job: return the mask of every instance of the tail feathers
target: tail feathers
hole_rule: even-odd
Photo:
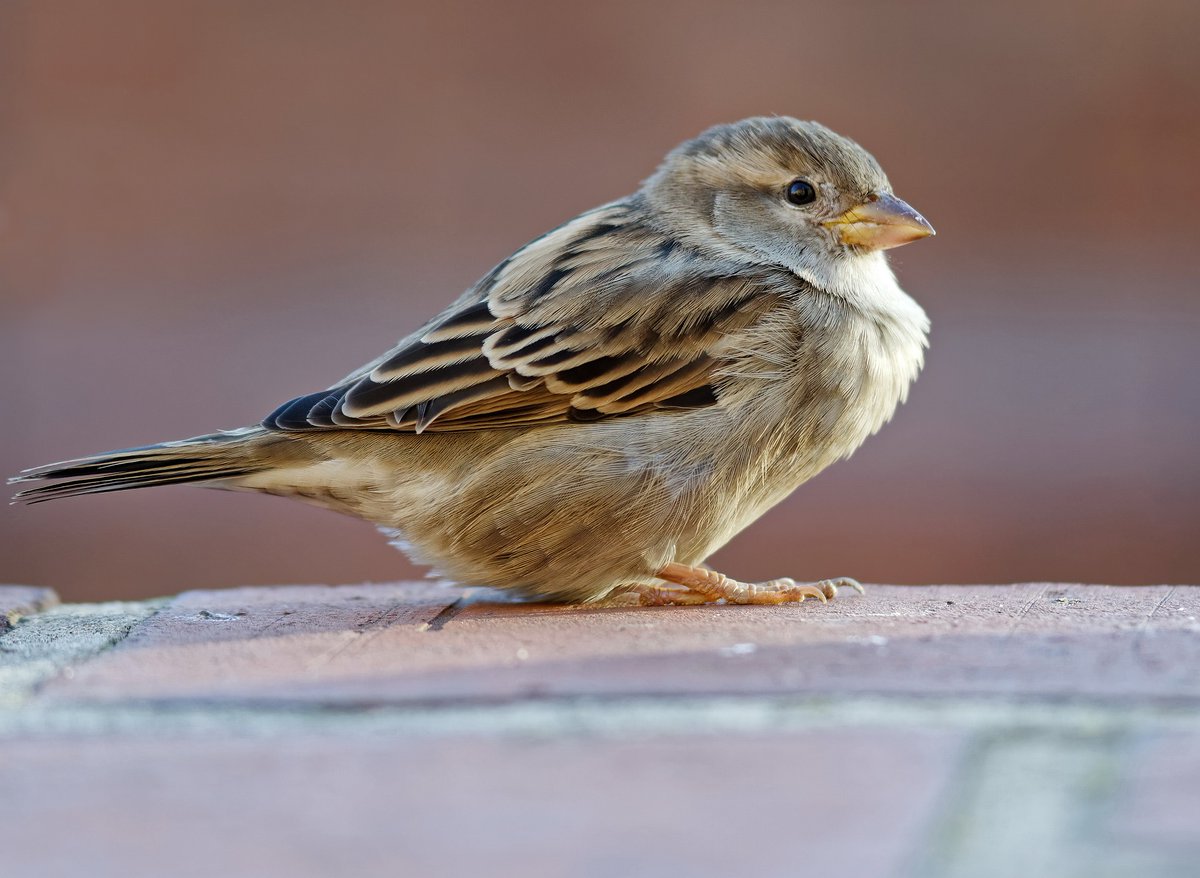
[[[14,502],[33,504],[55,499],[159,485],[220,481],[247,475],[265,468],[247,449],[248,431],[231,431],[191,439],[115,451],[28,469],[9,480],[9,484],[42,483],[20,490],[13,498]]]

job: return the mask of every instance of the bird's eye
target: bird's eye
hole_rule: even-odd
[[[786,198],[791,204],[800,206],[810,204],[816,200],[817,194],[815,187],[807,181],[802,179],[798,179],[791,182],[788,186],[786,192]]]

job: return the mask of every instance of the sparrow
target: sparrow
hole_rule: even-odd
[[[854,451],[892,417],[922,366],[929,324],[923,309],[899,287],[884,251],[935,234],[927,220],[895,195],[879,163],[858,144],[813,121],[759,116],[711,128],[674,149],[634,194],[583,213],[519,248],[422,328],[333,386],[286,401],[257,425],[30,468],[10,481],[23,487],[13,500],[27,503],[156,485],[179,484],[289,496],[373,522],[416,561],[460,585],[497,586],[529,598],[577,603],[630,597],[643,604],[774,603],[830,598],[854,580],[741,582],[706,567],[705,559],[806,480]]]

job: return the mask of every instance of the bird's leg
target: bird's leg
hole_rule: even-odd
[[[655,574],[660,578],[680,586],[704,598],[704,602],[713,602],[723,599],[730,604],[776,604],[802,601],[810,597],[824,602],[835,597],[839,587],[850,587],[862,593],[862,586],[851,578],[829,579],[814,583],[798,583],[789,578],[774,579],[763,583],[742,583],[706,567],[669,563]],[[660,591],[674,592],[665,588]]]

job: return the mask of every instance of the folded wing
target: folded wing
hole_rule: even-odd
[[[263,425],[275,430],[366,429],[420,432],[530,426],[567,421],[589,421],[659,409],[686,409],[716,404],[720,395],[719,364],[729,355],[737,333],[759,320],[780,298],[773,285],[705,259],[640,222],[637,202],[620,202],[583,215],[525,246],[497,267],[435,321],[332,388],[289,401],[266,418]]]

